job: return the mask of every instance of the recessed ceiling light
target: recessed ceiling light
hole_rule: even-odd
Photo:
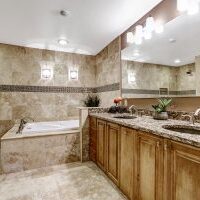
[[[174,38],[170,38],[169,41],[171,43],[175,43],[176,41],[176,39]]]
[[[60,13],[60,15],[66,17],[70,15],[72,13],[70,11],[66,10],[61,10]]]
[[[137,52],[134,52],[133,56],[134,54],[134,57],[136,57],[140,55],[139,52],[135,51]]]
[[[58,42],[60,45],[67,45],[68,43],[69,42],[65,39],[59,39]]]
[[[177,64],[181,62],[181,60],[180,59],[176,59],[174,62]]]

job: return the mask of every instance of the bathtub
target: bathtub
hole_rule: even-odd
[[[54,132],[60,132],[74,130],[78,130],[79,128],[79,120],[70,120],[66,121],[57,121],[45,122],[27,123],[22,131],[22,134],[29,134],[42,133],[47,132],[45,133]]]
[[[2,140],[11,139],[15,139],[22,138],[39,136],[56,135],[71,133],[80,132],[79,127],[79,120],[68,120],[66,121],[55,121],[43,122],[39,122],[27,123],[22,131],[22,133],[18,134],[16,134],[17,130],[18,130],[19,124],[17,124],[4,135],[1,139]]]
[[[4,135],[1,139],[1,160],[2,168],[4,173],[8,173],[17,172],[25,170],[33,169],[55,165],[63,164],[67,163],[80,161],[80,139],[79,120],[69,120],[65,121],[38,122],[31,123],[27,123],[24,128],[21,134],[16,134],[19,124],[17,124]]]

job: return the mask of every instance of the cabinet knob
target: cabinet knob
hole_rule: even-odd
[[[166,143],[164,146],[164,150],[167,151],[168,145]]]

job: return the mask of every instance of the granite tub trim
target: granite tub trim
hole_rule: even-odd
[[[200,148],[200,135],[184,134],[164,129],[162,126],[167,125],[171,125],[188,126],[189,124],[188,122],[176,120],[171,120],[171,119],[164,121],[154,120],[152,117],[148,116],[138,117],[135,119],[119,119],[113,118],[111,114],[103,113],[90,113],[89,115],[97,118],[103,120],[121,125],[130,128],[144,132],[158,136],[164,138],[179,142],[190,145]],[[200,124],[196,124],[193,126],[200,128]]]
[[[97,93],[113,91],[119,90],[120,86],[120,84],[118,83],[113,83],[115,84],[111,84],[98,87],[69,87],[51,86],[45,86],[19,85],[0,85],[0,92],[31,92],[50,93]]]

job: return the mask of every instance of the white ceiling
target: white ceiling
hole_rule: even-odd
[[[161,1],[162,0],[0,0],[0,43],[4,43],[31,47],[79,53],[95,55],[114,39]],[[56,43],[60,37],[66,38],[70,43],[64,48]],[[59,11],[63,9],[71,11],[71,15],[65,18],[59,15]]]
[[[178,17],[165,25],[164,32],[161,34],[154,34],[152,39],[144,41],[141,45],[132,45],[124,50],[123,49],[122,55],[123,59],[125,59],[142,62],[149,63],[159,64],[171,66],[180,66],[195,62],[195,56],[200,56],[200,12],[199,14],[191,16],[184,14]],[[174,43],[170,43],[169,40],[171,37],[177,41]],[[177,64],[173,62],[179,58],[181,62]],[[140,55],[134,56],[135,51],[139,52]]]

